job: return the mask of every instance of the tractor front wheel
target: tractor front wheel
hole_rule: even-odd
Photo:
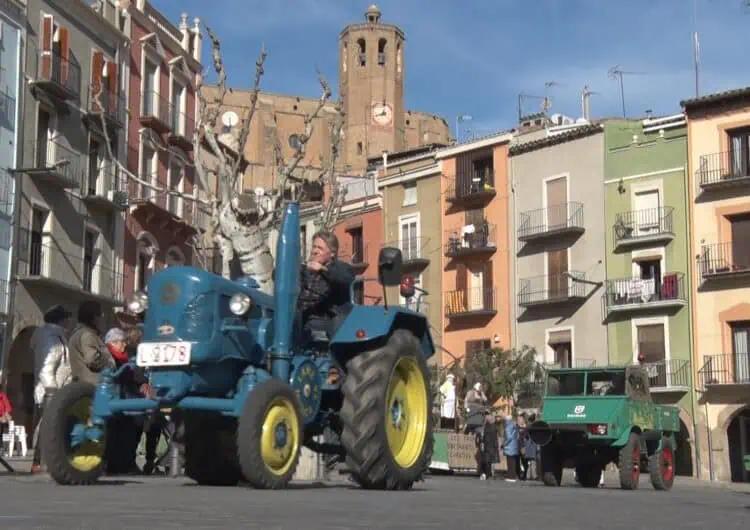
[[[395,331],[383,347],[357,355],[347,363],[347,375],[343,387],[344,401],[340,415],[343,426],[341,441],[347,453],[347,463],[354,479],[365,489],[409,490],[415,481],[421,480],[429,465],[433,450],[431,400],[426,363],[417,338],[410,332],[402,329]]]
[[[295,392],[289,385],[277,379],[272,378],[261,383],[250,392],[239,420],[237,442],[239,461],[242,472],[248,482],[254,487],[260,489],[278,489],[285,488],[291,480],[297,468],[303,435],[300,409]]]
[[[91,410],[95,389],[93,385],[83,382],[74,382],[57,391],[46,407],[41,424],[39,440],[41,452],[51,477],[60,485],[89,485],[95,483],[104,472],[105,434],[97,442],[86,437],[86,430],[92,426],[90,422]]]
[[[621,489],[632,490],[638,489],[640,476],[640,465],[641,457],[640,436],[636,433],[632,431],[625,446],[620,449],[618,463]]]
[[[674,454],[673,445],[671,439],[663,436],[661,448],[655,452],[649,457],[648,466],[652,485],[655,490],[670,490],[674,481]]]

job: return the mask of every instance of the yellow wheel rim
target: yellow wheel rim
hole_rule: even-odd
[[[299,450],[299,433],[298,429],[299,419],[291,401],[286,398],[278,397],[272,401],[266,412],[262,427],[261,442],[261,456],[266,468],[275,475],[282,476],[288,472],[292,466]]]
[[[413,466],[422,453],[426,440],[428,416],[427,395],[427,386],[422,372],[416,359],[412,357],[404,357],[399,360],[393,369],[387,390],[385,408],[386,431],[389,448],[396,463],[404,469]]]
[[[79,471],[86,472],[91,471],[102,464],[104,456],[105,444],[104,442],[87,441],[74,448],[71,448],[69,458],[70,465]],[[71,408],[69,415],[77,420],[77,422],[90,426],[90,418],[91,398],[87,397],[80,398]]]

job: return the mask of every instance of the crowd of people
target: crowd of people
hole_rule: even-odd
[[[73,381],[81,381],[96,385],[103,370],[119,368],[135,354],[143,333],[137,325],[126,330],[115,327],[102,334],[104,312],[98,302],[89,300],[81,303],[75,316],[62,305],[55,305],[44,313],[44,324],[35,330],[30,343],[35,365],[35,388],[34,392],[35,408],[34,420],[32,474],[41,471],[41,448],[38,442],[47,403],[56,392]],[[107,441],[105,457],[107,474],[114,475],[142,473],[151,474],[156,470],[156,449],[165,419],[158,413],[156,416],[119,416],[108,424]],[[148,397],[152,394],[147,375],[143,369],[134,368],[123,373],[119,379],[122,391],[128,397]],[[143,434],[146,435],[146,462],[142,470],[136,465],[136,454]]]

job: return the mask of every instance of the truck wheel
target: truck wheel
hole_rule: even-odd
[[[105,458],[106,438],[96,442],[89,440],[77,442],[76,438],[82,437],[84,429],[90,425],[91,407],[95,390],[93,385],[83,382],[73,382],[57,391],[46,407],[41,425],[39,440],[42,456],[51,476],[60,485],[89,485],[95,483],[103,473],[105,468]]]
[[[407,330],[395,330],[384,347],[357,355],[347,363],[348,372],[343,387],[344,400],[340,415],[343,427],[341,441],[347,453],[347,464],[355,481],[365,488],[372,489],[406,490],[423,477],[431,461],[433,448],[431,402],[426,363],[417,338]]]
[[[303,435],[300,409],[295,392],[289,385],[273,377],[261,383],[250,392],[239,420],[237,442],[240,467],[243,475],[252,486],[259,489],[278,489],[285,488],[291,480],[297,468]]]
[[[587,462],[578,463],[575,470],[577,479],[583,488],[595,488],[599,486],[602,470],[600,465],[596,462],[587,461]]]
[[[636,433],[632,432],[625,446],[620,449],[618,465],[619,466],[620,488],[628,490],[633,490],[638,489],[640,476],[640,461],[641,457],[640,446],[640,436]]]
[[[542,480],[545,485],[550,486],[560,486],[562,479],[562,474],[563,470],[562,461],[557,451],[551,447],[543,447],[542,450],[541,460]]]
[[[185,416],[185,475],[195,481],[200,485],[213,486],[232,486],[237,484],[241,477],[237,456],[236,435],[237,427],[234,419],[221,416],[215,413],[191,412]]]
[[[655,490],[670,490],[674,481],[674,452],[671,439],[665,436],[662,440],[662,447],[648,458],[648,466],[652,485]]]

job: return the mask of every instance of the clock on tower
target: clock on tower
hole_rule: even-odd
[[[374,124],[382,126],[387,126],[391,125],[393,117],[393,112],[391,106],[386,103],[376,103],[372,105],[372,119]]]

